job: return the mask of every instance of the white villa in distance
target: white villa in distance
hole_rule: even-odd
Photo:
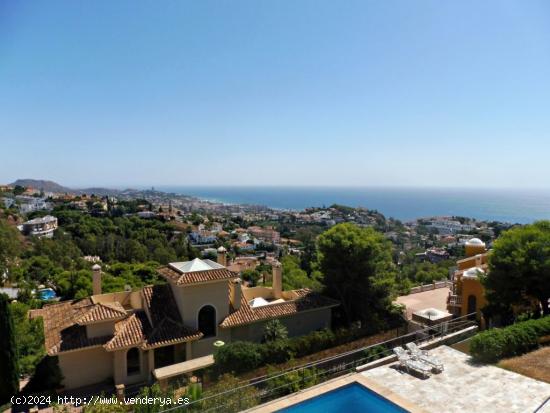
[[[64,379],[63,384],[67,390],[103,382],[124,385],[151,382],[161,368],[211,355],[217,340],[228,342],[238,340],[261,341],[265,323],[277,317],[287,328],[290,336],[302,335],[318,329],[330,327],[332,310],[339,302],[307,289],[282,291],[282,266],[277,262],[273,267],[273,287],[244,287],[237,273],[227,270],[226,251],[222,246],[218,251],[217,261],[195,259],[191,261],[171,263],[157,271],[168,282],[163,285],[148,286],[139,290],[101,294],[101,266],[93,265],[93,296],[84,299],[59,302],[31,312],[31,317],[42,317],[44,321],[46,351],[49,356],[57,356]]]

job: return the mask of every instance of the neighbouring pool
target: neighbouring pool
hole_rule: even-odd
[[[278,411],[281,413],[315,413],[319,412],[326,413],[350,413],[357,412],[380,413],[406,413],[408,411],[400,407],[383,397],[358,383],[352,383],[336,389],[304,401]]]
[[[42,300],[51,300],[55,298],[56,298],[56,294],[54,290],[50,288],[45,288],[47,289],[38,290],[38,297]]]

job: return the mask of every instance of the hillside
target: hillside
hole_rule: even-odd
[[[52,181],[47,180],[27,179],[18,179],[9,185],[14,186],[18,185],[24,187],[29,187],[42,190],[46,192],[59,192],[57,193],[71,192],[72,190],[57,183]]]

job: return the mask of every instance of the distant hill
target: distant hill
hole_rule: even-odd
[[[45,192],[56,192],[60,193],[71,192],[75,192],[69,188],[62,186],[55,182],[46,180],[26,179],[19,179],[9,185],[14,186],[18,185],[24,187],[30,187],[36,189],[42,190]]]
[[[42,190],[45,192],[64,193],[81,194],[93,194],[101,196],[107,196],[119,194],[121,191],[116,189],[102,188],[99,187],[95,188],[75,189],[66,187],[52,181],[47,180],[29,179],[19,179],[9,185],[14,186],[18,185],[24,187],[30,187],[36,189]]]

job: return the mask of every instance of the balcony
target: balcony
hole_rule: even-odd
[[[457,295],[454,295],[450,294],[447,299],[447,302],[448,306],[457,307],[461,307],[462,305],[462,297]]]

